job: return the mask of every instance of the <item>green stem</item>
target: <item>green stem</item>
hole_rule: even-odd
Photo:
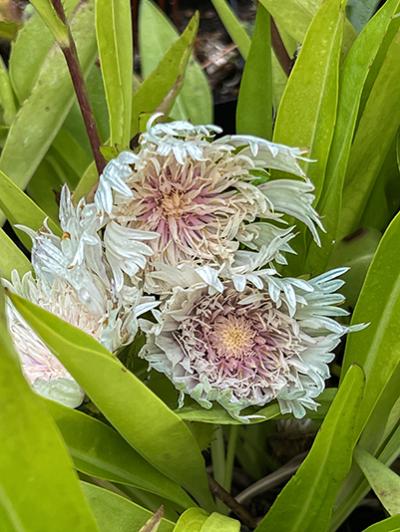
[[[231,490],[232,478],[233,472],[234,462],[238,437],[239,425],[232,425],[230,428],[228,444],[226,457],[224,481],[222,485],[229,493]]]
[[[221,485],[225,482],[225,473],[226,469],[225,460],[225,449],[224,442],[223,431],[221,426],[217,426],[215,430],[213,439],[211,443],[211,454],[213,470],[213,476],[216,482]],[[226,513],[226,507],[220,500],[216,500],[217,508],[221,513]]]

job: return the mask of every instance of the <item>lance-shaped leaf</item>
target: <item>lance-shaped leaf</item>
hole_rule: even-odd
[[[24,102],[11,126],[7,139],[0,158],[0,169],[8,175],[19,187],[24,188],[27,184],[44,156],[64,121],[74,100],[74,93],[67,65],[58,44],[54,43],[42,65],[39,75],[28,98]],[[93,9],[93,0],[89,0],[80,4],[71,20],[71,29],[75,39],[83,72],[87,73],[95,60],[96,50]]]
[[[12,88],[11,86],[8,72],[3,60],[0,57],[0,106],[2,110],[2,123],[9,125],[11,124],[15,116],[16,112],[16,105]]]
[[[11,272],[15,269],[21,276],[25,273],[31,270],[31,265],[27,257],[23,253],[4,231],[4,230],[0,228],[0,278],[4,278],[10,280]]]
[[[343,0],[328,0],[321,5],[311,24],[296,62],[288,81],[278,111],[274,133],[274,141],[292,146],[302,147],[308,149],[308,157],[315,161],[305,164],[305,172],[312,180],[316,188],[316,197],[318,201],[323,187],[326,166],[335,124],[338,89],[339,62],[343,30],[344,12]]]
[[[1,289],[0,302],[0,403],[2,407],[0,411],[0,517],[1,529],[5,531],[21,531],[42,532],[56,529],[60,532],[96,532],[98,529],[81,489],[77,476],[73,470],[73,465],[60,435],[48,413],[23,377],[7,328],[4,309],[4,295]]]
[[[358,412],[362,398],[364,383],[364,376],[362,370],[357,366],[352,366],[348,372],[332,404],[309,453],[297,472],[283,489],[271,508],[256,529],[257,532],[276,530],[280,532],[310,532],[314,531],[323,532],[329,530],[331,516],[335,499],[341,483],[349,472],[352,460],[352,454],[358,435],[356,428],[356,423]]]
[[[341,72],[337,115],[332,143],[327,167],[323,193],[317,209],[323,220],[326,233],[321,234],[321,248],[311,243],[305,269],[314,273],[319,273],[325,270],[335,243],[338,239],[338,229],[344,180],[349,159],[363,89],[372,65],[377,56],[386,33],[399,4],[399,0],[389,0],[363,30],[348,53]]]
[[[398,59],[400,52],[400,29],[390,45],[363,112],[353,142],[343,194],[343,203],[340,218],[339,237],[345,236],[357,228],[387,154],[396,137],[400,122],[400,108],[398,104],[400,97],[400,89],[398,81],[400,74],[400,63]]]
[[[250,49],[245,66],[240,87],[236,116],[236,131],[240,134],[248,134],[270,139],[272,135],[272,62],[270,28],[270,16],[260,2],[257,8],[256,21]]]
[[[140,129],[140,118],[142,114],[149,115],[162,107],[166,107],[163,103],[167,101],[167,109],[163,109],[164,113],[169,111],[181,88],[186,67],[190,58],[191,52],[198,28],[199,16],[195,14],[178,40],[173,43],[165,54],[156,68],[141,84],[137,91],[133,94],[132,111],[131,136],[136,135]],[[75,201],[86,195],[94,187],[98,177],[95,165],[91,164],[82,176],[74,192]]]
[[[397,515],[384,520],[374,524],[363,531],[365,532],[399,532],[400,528],[400,515]]]
[[[237,45],[240,52],[243,57],[247,56],[249,52],[249,37],[246,30],[241,22],[239,21],[226,0],[211,0],[214,7],[224,25],[232,40]]]
[[[0,209],[2,209],[10,223],[23,225],[34,230],[40,229],[46,219],[51,230],[59,234],[60,230],[57,224],[48,218],[45,212],[36,205],[33,200],[22,191],[5,173],[0,170]],[[18,230],[17,234],[28,250],[31,246],[31,242],[29,237],[23,232]]]
[[[117,494],[102,488],[86,482],[82,482],[82,487],[98,523],[99,532],[135,532],[140,530],[143,525],[152,517],[152,512]],[[157,532],[173,532],[174,524],[166,519],[162,519]]]
[[[369,453],[361,448],[357,448],[355,454],[355,460],[363,472],[371,487],[388,513],[393,516],[400,513],[400,478],[397,474],[382,463]]]
[[[152,492],[185,508],[190,507],[194,503],[182,488],[155,469],[127,444],[125,440],[109,426],[83,413],[52,401],[44,400],[47,408],[57,425],[60,431],[78,470],[88,475],[104,479],[116,483],[127,484],[146,491]]]
[[[50,30],[52,34],[58,43],[63,47],[69,46],[68,30],[67,26],[63,23],[57,14],[51,1],[49,0],[30,0],[30,2],[35,8],[39,14]]]
[[[16,308],[79,383],[103,414],[118,431],[145,459],[170,478],[184,487],[191,493],[206,507],[212,507],[213,503],[210,495],[204,461],[197,443],[190,430],[180,418],[171,410],[148,388],[92,337],[32,303],[14,294],[9,294]]]
[[[161,10],[150,0],[141,0],[139,16],[139,42],[141,53],[141,60],[142,72],[144,79],[155,69],[171,44],[175,42],[179,36],[175,28]],[[194,123],[204,124],[212,122],[213,109],[212,104],[212,97],[206,76],[198,63],[193,58],[186,70],[184,82],[181,91],[171,112],[171,116],[178,119],[189,119]]]
[[[110,132],[110,142],[112,146],[116,145],[123,149],[129,147],[131,122],[133,59],[133,50],[131,8],[129,0],[95,0],[95,9],[96,30],[100,61],[109,114]]]
[[[48,54],[54,43],[54,38],[50,31],[43,20],[38,13],[33,13],[31,17],[26,21],[19,32],[16,40],[13,44],[10,55],[9,64],[10,79],[15,93],[19,102],[22,103],[28,98],[37,80],[44,62]],[[74,9],[79,0],[64,0],[63,4],[68,18]]]

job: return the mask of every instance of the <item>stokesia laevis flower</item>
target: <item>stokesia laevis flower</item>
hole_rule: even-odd
[[[338,306],[345,298],[336,292],[344,282],[337,278],[347,269],[337,269],[307,281],[263,275],[261,287],[246,286],[239,291],[231,281],[224,281],[219,291],[207,284],[193,271],[187,274],[186,284],[172,289],[161,310],[154,310],[156,324],[143,320],[142,326],[147,333],[147,342],[140,354],[156,370],[165,374],[180,392],[180,405],[186,393],[207,409],[215,402],[223,406],[233,417],[245,420],[240,411],[251,406],[261,407],[274,400],[278,401],[282,413],[293,413],[296,418],[304,417],[307,409],[315,410],[319,404],[315,400],[323,390],[329,374],[328,364],[334,359],[333,351],[344,334],[359,328],[343,326],[333,318],[348,314]],[[178,280],[184,281],[184,274]]]
[[[142,231],[143,239],[159,235],[146,243],[155,253],[149,259],[150,269],[157,269],[161,262],[173,266],[183,263],[220,268],[228,267],[233,263],[240,244],[245,244],[248,248],[257,250],[260,244],[275,243],[271,258],[282,265],[286,263],[283,253],[293,251],[288,242],[293,236],[290,227],[284,225],[284,214],[296,218],[308,226],[314,237],[319,242],[317,228],[322,226],[313,206],[313,186],[305,177],[299,164],[303,151],[249,136],[226,136],[216,140],[214,135],[222,130],[215,126],[194,126],[187,122],[154,124],[157,115],[149,121],[147,131],[141,136],[137,153],[125,152],[109,163],[101,177],[95,200],[96,206],[108,216],[107,230],[112,237],[112,249],[106,240],[105,244],[109,256],[124,248],[126,260],[124,264],[119,263],[117,267],[129,276],[129,252],[123,243],[131,236],[137,240],[137,231]],[[302,179],[269,180],[269,169],[277,169],[297,176]]]
[[[154,307],[154,298],[143,297],[141,289],[136,285],[125,285],[121,290],[116,289],[114,279],[107,261],[98,231],[102,224],[102,216],[93,205],[81,201],[77,207],[73,207],[68,189],[64,188],[62,192],[60,211],[60,221],[64,233],[61,239],[46,228],[36,233],[28,230],[33,242],[32,259],[35,275],[30,272],[20,279],[17,273],[13,271],[11,283],[4,283],[15,292],[91,335],[112,352],[131,342],[137,331],[137,317]],[[23,319],[9,301],[7,307],[9,327],[16,349],[19,354],[23,372],[35,391],[42,395],[71,407],[80,406],[84,393],[74,379]]]

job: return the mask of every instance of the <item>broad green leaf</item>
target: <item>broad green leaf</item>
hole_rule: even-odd
[[[33,532],[53,531],[56,523],[57,532],[94,532],[98,530],[82,491],[61,437],[50,417],[38,398],[30,388],[22,374],[7,328],[4,312],[4,296],[2,291],[0,305],[0,402],[2,406],[0,411],[0,520],[2,532],[28,531]]]
[[[368,21],[374,13],[376,9],[380,2],[380,0],[349,0],[347,10],[349,18],[356,30],[360,31],[366,25]]]
[[[142,76],[146,78],[155,69],[170,46],[176,41],[179,36],[175,28],[161,10],[150,0],[142,0],[140,5],[139,20],[139,40],[141,55]],[[171,116],[178,119],[188,119],[196,124],[211,123],[213,118],[212,97],[206,76],[198,63],[192,59],[187,67],[184,81],[181,91],[171,112]]]
[[[260,1],[282,29],[298,42],[303,43],[305,37],[312,20],[322,3],[322,0],[285,0],[283,3],[282,0],[260,0]],[[345,53],[351,47],[356,35],[354,29],[350,23],[346,20],[343,42],[343,48]]]
[[[57,425],[60,431],[78,470],[88,475],[104,479],[112,482],[131,485],[143,490],[149,491],[174,502],[184,508],[190,507],[194,503],[181,488],[154,468],[129,446],[123,438],[109,426],[81,412],[66,407],[56,402],[44,400],[47,408]]]
[[[195,532],[200,532],[202,526],[207,519],[208,515],[205,511],[199,508],[190,508],[181,515],[174,528],[174,532],[188,532],[186,531]]]
[[[31,265],[28,259],[23,253],[4,231],[0,227],[0,278],[4,278],[10,280],[12,271],[16,270],[21,276],[25,273],[31,270]]]
[[[59,318],[14,294],[9,295],[18,310],[80,384],[102,413],[135,450],[156,468],[189,491],[206,507],[212,506],[203,457],[194,437],[185,423],[136,377],[125,368],[118,359],[114,357],[92,337],[61,320]]]
[[[26,195],[7,175],[0,170],[0,207],[3,211],[10,222],[14,225],[18,224],[23,225],[32,229],[37,230],[41,228],[47,216],[45,212],[36,205],[33,200]],[[18,231],[18,235],[23,243],[28,247],[32,246],[29,238],[25,233]],[[55,222],[48,218],[48,225],[53,232],[60,234],[60,230]]]
[[[29,96],[37,80],[43,64],[54,42],[54,38],[50,31],[41,18],[38,13],[33,13],[31,17],[25,22],[22,28],[19,32],[16,40],[12,47],[9,62],[9,69],[11,82],[15,93],[20,103],[23,103]],[[68,17],[79,2],[77,0],[65,0],[63,3]]]
[[[8,137],[0,158],[0,169],[9,175],[12,180],[22,189],[26,186],[59,130],[74,100],[74,92],[64,57],[56,42],[47,55],[44,61],[39,75],[28,98],[24,102],[11,126]],[[71,21],[71,29],[75,39],[83,72],[86,73],[95,60],[96,52],[93,17],[93,0],[79,4]]]
[[[251,47],[246,61],[239,92],[236,116],[236,131],[240,134],[248,134],[268,139],[272,138],[272,62],[270,28],[270,16],[260,2],[257,8],[255,27],[251,43]]]
[[[239,521],[233,519],[218,513],[214,512],[209,516],[201,527],[199,532],[240,532],[241,526]]]
[[[322,196],[317,209],[322,218],[326,232],[321,234],[321,247],[311,244],[305,270],[320,273],[325,270],[335,243],[338,239],[338,227],[339,223],[344,179],[349,159],[351,147],[356,126],[357,117],[364,85],[371,67],[377,55],[386,32],[399,3],[399,0],[389,0],[372,20],[367,25],[357,39],[347,55],[341,72],[337,115]]]
[[[152,513],[138,505],[128,499],[102,488],[86,482],[82,482],[82,487],[88,501],[96,518],[100,532],[134,532],[139,530],[151,517]],[[157,532],[172,532],[175,524],[163,518]]]
[[[355,452],[355,460],[363,472],[371,487],[388,513],[392,516],[400,513],[400,478],[397,474],[366,451],[361,448],[357,448]]]
[[[374,524],[363,531],[365,532],[400,532],[400,516],[394,516]]]
[[[123,149],[129,147],[130,137],[132,96],[133,52],[131,10],[130,0],[95,0],[95,15],[97,40],[101,67],[108,107],[110,126],[110,142],[112,146],[116,145]]]
[[[379,398],[400,362],[400,338],[398,334],[398,318],[400,314],[400,276],[398,270],[392,266],[397,262],[400,251],[400,216],[398,215],[393,221],[382,238],[368,272],[359,298],[352,317],[352,323],[371,323],[366,329],[354,335],[350,335],[347,341],[342,370],[342,376],[352,364],[356,364],[363,368],[366,378],[365,395],[358,415],[360,427],[364,426],[372,412]],[[391,410],[387,412],[381,412],[381,417],[387,419]]]
[[[332,404],[309,453],[297,472],[281,492],[271,508],[256,529],[257,532],[277,530],[281,532],[321,532],[328,531],[334,502],[341,483],[349,472],[351,466],[353,449],[357,440],[356,422],[359,408],[361,403],[364,384],[364,378],[363,371],[357,366],[351,366]]]
[[[400,52],[400,31],[399,29],[389,48],[381,68],[372,89],[363,113],[353,142],[343,194],[343,203],[340,219],[339,236],[345,236],[357,228],[382,165],[391,146],[395,139],[400,123],[400,108],[398,104],[400,96],[400,88],[398,82],[400,71],[400,65],[398,59]]]
[[[3,60],[0,57],[0,106],[2,110],[2,122],[6,125],[10,125],[15,117],[16,111],[16,106],[13,92],[11,86],[8,72]]]
[[[340,53],[343,30],[344,8],[342,0],[326,0],[315,16],[308,31],[299,55],[288,81],[278,111],[274,133],[274,141],[293,146],[308,148],[307,156],[315,162],[306,163],[304,169],[315,185],[317,202],[323,188],[326,166],[336,118],[336,110],[338,94],[338,77]]]
[[[246,30],[243,25],[238,19],[234,13],[226,0],[211,0],[214,7],[231,39],[238,46],[238,50],[244,58],[248,55],[250,46],[249,37]]]
[[[141,84],[133,96],[131,134],[132,137],[140,131],[139,123],[141,114],[150,114],[158,110],[165,100],[172,97],[172,104],[181,87],[185,71],[197,32],[199,19],[198,14],[195,14],[178,40],[173,43],[165,54],[156,68]],[[83,174],[74,192],[74,199],[77,200],[86,195],[93,187],[97,181],[98,177],[95,165],[92,163]]]
[[[69,44],[68,28],[61,20],[56,12],[52,3],[50,0],[30,0],[30,2],[35,8],[40,15],[43,20],[50,30],[52,34],[59,44],[63,47],[67,47]]]

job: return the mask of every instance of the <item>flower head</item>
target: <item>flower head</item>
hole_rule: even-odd
[[[110,222],[119,225],[119,247],[124,248],[124,235],[133,230],[142,232],[149,240],[147,244],[155,254],[148,260],[152,270],[161,263],[174,266],[184,263],[214,267],[230,266],[241,244],[257,250],[257,235],[266,233],[279,241],[273,259],[285,264],[284,252],[294,252],[288,243],[290,228],[281,227],[285,214],[305,222],[318,242],[317,227],[321,227],[320,219],[312,207],[313,185],[305,178],[300,166],[301,150],[272,143],[255,137],[231,136],[213,139],[220,129],[214,126],[194,126],[187,122],[154,124],[154,117],[149,123],[147,131],[141,136],[139,149],[136,154],[125,152],[107,166],[101,178],[95,201],[98,208],[109,216]],[[302,178],[298,179],[270,180],[268,169],[279,169]],[[129,252],[126,252],[126,262],[119,267],[129,276]],[[262,224],[255,221],[262,218]]]
[[[102,216],[93,205],[82,202],[75,208],[72,204],[68,189],[63,188],[60,209],[60,220],[64,233],[61,238],[55,235],[46,227],[37,232],[28,231],[33,240],[32,260],[35,276],[28,272],[21,280],[17,273],[13,272],[11,283],[5,283],[15,292],[91,335],[113,352],[132,341],[137,331],[137,317],[154,307],[154,298],[143,297],[140,287],[133,284],[117,289],[98,231],[102,224]],[[7,309],[9,325],[13,340],[20,357],[23,371],[29,382],[38,393],[72,407],[76,407],[82,402],[83,392],[73,378],[28,325],[9,301]]]
[[[186,393],[206,408],[210,408],[213,402],[219,402],[233,417],[240,417],[240,411],[249,406],[263,406],[276,398],[283,414],[291,412],[297,417],[303,417],[308,409],[314,409],[318,406],[315,400],[325,387],[324,381],[329,377],[328,363],[334,358],[333,351],[344,334],[353,329],[340,325],[333,317],[345,315],[346,311],[336,306],[343,301],[343,297],[335,292],[344,284],[338,277],[346,270],[336,270],[308,281],[277,278],[273,275],[263,276],[261,288],[246,286],[239,292],[232,281],[225,281],[220,292],[213,289],[198,276],[196,284],[174,287],[161,310],[154,313],[158,323],[143,322],[143,326],[147,334],[147,342],[141,352],[152,368],[165,374],[181,393],[181,401]]]

